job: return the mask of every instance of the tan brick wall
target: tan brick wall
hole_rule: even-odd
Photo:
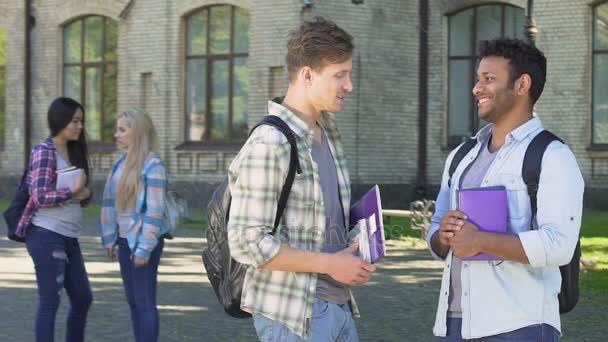
[[[154,119],[162,142],[162,153],[173,179],[195,183],[214,183],[222,178],[237,149],[206,148],[198,151],[175,150],[184,140],[184,111],[183,107],[185,19],[191,12],[208,5],[220,3],[243,7],[250,11],[249,84],[249,122],[251,126],[265,113],[268,99],[285,91],[284,70],[285,39],[288,31],[296,27],[303,19],[321,14],[337,22],[355,37],[354,74],[354,90],[347,99],[345,110],[338,118],[353,182],[404,185],[415,183],[417,170],[419,33],[418,1],[387,0],[383,1],[366,1],[361,5],[354,5],[349,1],[316,0],[311,8],[303,9],[301,0],[183,0],[169,1],[157,0],[135,1],[129,10],[125,11],[128,0],[47,0],[34,2],[33,58],[32,103],[33,126],[32,145],[47,136],[46,111],[51,101],[62,93],[61,67],[62,63],[62,24],[83,15],[103,15],[118,21],[118,112],[144,105]],[[591,40],[591,8],[586,0],[563,1],[535,0],[536,17],[540,32],[538,43],[549,59],[547,86],[537,108],[545,125],[566,140],[575,152],[588,185],[605,188],[608,183],[608,153],[588,152],[591,112],[590,58]],[[492,3],[497,1],[461,0],[430,1],[428,131],[428,182],[438,184],[448,151],[446,147],[447,85],[447,14],[474,5]],[[22,1],[0,0],[0,23],[9,33],[7,108],[8,124],[5,145],[23,146],[23,88],[24,30]],[[0,172],[17,175],[23,162],[22,148],[11,148],[0,152]],[[96,168],[95,178],[102,181],[115,154],[93,153],[91,158]],[[509,0],[503,2],[525,8],[526,0]]]
[[[24,58],[24,10],[22,1],[0,0],[0,25],[7,33],[7,53],[6,76],[6,102],[5,135],[4,148],[0,152],[0,176],[13,176],[20,175],[24,164],[24,140],[25,136],[24,127],[24,82],[24,68],[22,62]]]

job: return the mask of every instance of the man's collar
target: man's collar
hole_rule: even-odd
[[[522,140],[532,133],[538,130],[543,128],[541,120],[536,115],[529,120],[515,129],[508,133],[506,138],[509,139],[509,138],[517,140]],[[475,137],[478,141],[488,141],[493,129],[495,125],[493,124],[489,124],[479,130]]]
[[[312,128],[303,120],[299,117],[291,110],[282,104],[283,98],[278,97],[268,102],[268,114],[277,116],[287,123],[297,136],[303,137],[307,134],[312,134]],[[318,123],[325,129],[335,129],[335,119],[333,113],[322,112]]]

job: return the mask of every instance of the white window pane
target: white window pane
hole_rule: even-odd
[[[93,17],[89,17],[85,19],[85,23],[84,52],[85,62],[94,62],[101,61],[102,57],[103,43],[102,38],[103,18],[98,16]]]
[[[595,34],[594,47],[596,49],[608,49],[608,3],[604,4],[596,7],[594,11],[594,30]]]
[[[502,5],[488,5],[486,6],[481,6],[477,7],[476,20],[477,27],[476,28],[476,35],[477,39],[475,45],[478,50],[479,46],[479,42],[483,40],[489,40],[501,37],[501,19]]]
[[[101,141],[101,75],[100,68],[96,67],[91,67],[86,69],[85,74],[85,125],[88,137],[92,141]]]
[[[210,54],[224,54],[230,52],[231,16],[231,6],[227,5],[220,6],[214,6],[210,8],[210,25],[209,30],[210,42]]]
[[[235,9],[234,38],[234,53],[247,53],[249,44],[249,16],[248,12],[244,9],[237,7]]]
[[[205,55],[207,52],[207,17],[208,13],[206,9],[190,16],[188,20],[188,27],[187,50],[188,55]]]
[[[608,54],[598,54],[594,56],[593,75],[593,143],[598,144],[608,144]]]
[[[505,23],[504,21],[505,29],[504,33],[506,37],[524,39],[525,37],[524,32],[524,28],[526,19],[524,9],[512,6],[506,6],[505,9]]]
[[[201,141],[205,139],[206,123],[206,60],[202,59],[195,59],[187,61],[186,88],[186,105],[187,139],[190,141]]]
[[[452,145],[462,141],[462,138],[470,135],[470,127],[471,107],[472,97],[471,90],[472,72],[470,60],[451,60],[449,63],[449,90],[448,129],[448,143]]]
[[[229,61],[217,61],[212,64],[212,95],[211,104],[212,122],[211,139],[227,139],[228,121],[228,100],[229,84],[228,80],[229,68]]]
[[[64,56],[64,63],[79,63],[81,60],[81,48],[82,20],[79,20],[65,27],[64,32],[64,42],[63,40],[64,48],[63,54]]]
[[[450,37],[449,52],[450,56],[468,56],[472,54],[471,37],[473,9],[469,9],[453,15],[449,18],[449,31]]]
[[[81,66],[74,66],[72,67],[64,67],[63,84],[63,92],[64,96],[69,97],[81,103]]]
[[[242,139],[246,138],[248,133],[247,118],[248,85],[248,79],[249,75],[247,65],[247,58],[237,58],[234,60],[233,79],[233,91],[232,104],[233,108],[232,127],[233,139]]]

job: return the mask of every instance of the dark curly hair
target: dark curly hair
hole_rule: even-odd
[[[290,80],[294,80],[292,79],[301,67],[308,66],[314,69],[322,68],[328,63],[341,63],[351,58],[354,49],[353,38],[352,36],[332,21],[318,16],[311,20],[303,22],[298,29],[292,31],[288,33],[286,63]]]
[[[504,58],[508,60],[510,65],[509,76],[510,87],[514,87],[514,81],[524,74],[528,74],[532,80],[530,95],[533,104],[537,101],[543,91],[546,79],[546,59],[543,53],[538,49],[519,39],[501,38],[480,42],[480,58],[496,56]]]

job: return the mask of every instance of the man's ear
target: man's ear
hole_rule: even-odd
[[[311,85],[313,76],[313,71],[311,67],[305,66],[300,69],[300,76],[306,85]]]
[[[530,92],[532,84],[532,80],[529,74],[524,73],[516,80],[515,85],[515,89],[517,94],[519,95],[523,95]]]

